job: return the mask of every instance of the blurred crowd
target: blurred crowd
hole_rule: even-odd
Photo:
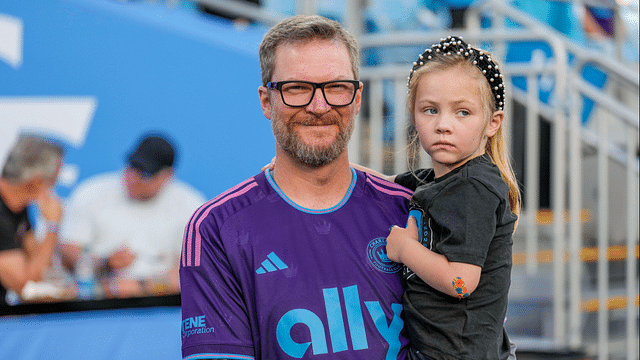
[[[12,147],[2,170],[0,181],[0,306],[35,302],[139,297],[174,294],[179,293],[178,267],[185,224],[196,209],[205,202],[204,194],[176,178],[177,148],[170,137],[163,133],[150,132],[142,135],[137,143],[125,154],[122,169],[111,173],[96,175],[79,184],[69,198],[63,201],[56,196],[53,189],[64,158],[63,146],[51,140],[32,134],[21,135]]]
[[[511,0],[506,2],[553,28],[583,46],[596,49],[610,55],[615,55],[616,40],[622,42],[621,53],[617,55],[627,62],[638,63],[638,33],[638,0],[622,0],[606,2],[571,0],[558,1],[552,0]],[[368,0],[362,2],[364,30],[368,33],[390,33],[395,31],[453,29],[465,27],[466,13],[469,8],[482,5],[486,0]],[[150,3],[164,3],[171,7],[193,12],[205,13],[247,24],[249,20],[212,6],[205,1],[197,0],[158,0]],[[235,0],[236,2],[251,6],[258,6],[269,12],[290,16],[299,11],[300,3],[293,0]],[[344,21],[345,0],[323,0],[312,2],[318,14],[337,21]],[[365,60],[370,65],[400,61],[405,62],[407,49],[390,49]],[[411,51],[409,59],[415,54]]]

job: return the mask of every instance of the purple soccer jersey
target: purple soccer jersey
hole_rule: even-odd
[[[295,204],[281,192],[267,171],[245,181],[206,203],[195,212],[186,228],[180,271],[182,302],[182,354],[184,359],[375,359],[405,359],[407,341],[401,332],[403,326],[401,301],[402,293],[400,266],[387,258],[385,245],[390,225],[405,225],[411,192],[400,186],[352,169],[353,180],[346,196],[338,205],[326,210],[305,209]]]

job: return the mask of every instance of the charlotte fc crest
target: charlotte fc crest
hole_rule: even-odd
[[[386,251],[386,238],[382,237],[381,238],[377,238],[370,241],[367,246],[367,256],[370,262],[376,270],[386,273],[395,273],[399,271],[402,267],[402,265],[392,261],[388,257]]]

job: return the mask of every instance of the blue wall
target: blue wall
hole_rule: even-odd
[[[229,22],[193,12],[140,2],[129,3],[111,0],[0,1],[0,34],[11,23],[18,30],[0,36],[21,43],[12,56],[0,48],[0,141],[6,148],[17,132],[37,130],[53,136],[67,145],[66,164],[76,172],[68,171],[57,191],[65,198],[77,183],[93,175],[122,168],[125,156],[141,133],[150,129],[165,131],[179,143],[178,176],[211,197],[258,172],[275,154],[270,124],[261,111],[258,99],[260,76],[257,48],[264,32],[260,29],[238,29]],[[60,111],[30,110],[33,103],[57,103],[58,107],[70,105],[76,100],[85,105],[83,116],[71,107],[70,115],[60,116]],[[24,107],[13,108],[16,103]]]
[[[0,317],[0,358],[16,360],[37,360],[41,359],[54,360],[127,360],[132,359],[176,360],[181,358],[181,339],[180,335],[181,311],[180,307],[156,307],[125,309],[44,314],[12,317]]]

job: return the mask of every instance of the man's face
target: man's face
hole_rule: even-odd
[[[124,177],[126,189],[129,197],[134,200],[145,201],[154,198],[162,189],[164,185],[172,175],[172,171],[169,169],[165,169],[152,176],[146,176],[139,170],[132,167],[127,167],[124,172]]]
[[[26,196],[28,197],[29,201],[33,201],[37,200],[41,193],[46,192],[52,191],[58,179],[59,173],[62,167],[63,161],[61,157],[56,160],[57,162],[55,172],[51,178],[37,177],[28,181],[25,186]]]
[[[271,120],[274,134],[279,149],[292,158],[308,166],[317,167],[333,162],[345,151],[354,126],[354,119],[360,108],[362,88],[358,88],[354,102],[347,106],[337,107],[328,105],[322,94],[321,89],[317,89],[310,104],[304,107],[292,107],[284,104],[278,90],[270,90],[261,86],[259,91],[264,115]],[[354,80],[348,49],[344,44],[331,40],[314,40],[309,42],[280,44],[276,50],[275,65],[272,81],[302,80],[320,83],[335,80]]]

